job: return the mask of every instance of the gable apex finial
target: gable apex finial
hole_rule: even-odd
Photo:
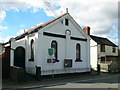
[[[66,8],[66,13],[68,13],[68,8]]]

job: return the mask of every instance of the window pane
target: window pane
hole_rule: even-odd
[[[31,61],[34,61],[34,40],[32,38],[31,43]]]
[[[68,26],[69,24],[68,19],[65,19],[65,25]]]
[[[114,53],[116,52],[116,48],[114,46],[112,49],[113,54]]]
[[[101,62],[105,62],[105,57],[101,57]]]
[[[105,45],[101,45],[101,52],[105,52]]]
[[[76,47],[76,60],[80,60],[80,44],[77,44]]]
[[[55,59],[57,60],[57,42],[56,41],[52,41],[51,46],[52,49],[53,47],[55,51],[54,54]]]

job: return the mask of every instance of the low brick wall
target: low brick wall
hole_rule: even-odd
[[[116,61],[112,61],[112,62],[107,63],[109,62],[105,63],[101,63],[100,65],[101,69],[101,72],[105,72],[114,73],[119,73],[120,71],[120,62]]]
[[[25,81],[25,72],[22,68],[14,66],[11,66],[10,69],[10,78],[14,80],[19,82],[20,81]]]

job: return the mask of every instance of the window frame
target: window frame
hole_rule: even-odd
[[[105,57],[101,57],[101,62],[105,63]],[[104,60],[103,61],[103,59],[104,59]]]
[[[57,41],[54,40],[51,42],[51,48],[54,48],[55,50],[55,52],[54,56],[57,62],[58,58],[58,46]],[[52,45],[53,43],[55,43],[55,49]]]
[[[105,52],[105,45],[103,44],[101,44],[100,47],[101,52]]]
[[[112,52],[115,53],[116,53],[116,47],[113,46],[112,48]]]
[[[65,25],[68,26],[69,26],[69,19],[65,18]]]
[[[33,39],[30,41],[30,51],[31,49],[30,53],[30,57],[29,61],[34,61],[34,55],[35,43]]]
[[[68,28],[65,32],[66,35],[71,35],[71,32]]]
[[[75,62],[82,62],[81,57],[81,46],[78,42],[76,45],[76,58]]]

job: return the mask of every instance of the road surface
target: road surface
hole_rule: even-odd
[[[119,78],[120,80],[120,75],[110,75],[112,76],[107,76],[103,77],[105,76],[101,77],[94,77],[83,79],[78,79],[64,80],[62,82],[58,83],[55,82],[51,84],[41,85],[41,87],[40,86],[35,89],[29,89],[32,90],[39,90],[39,88],[104,88],[110,89],[115,88],[120,88],[120,82]]]

